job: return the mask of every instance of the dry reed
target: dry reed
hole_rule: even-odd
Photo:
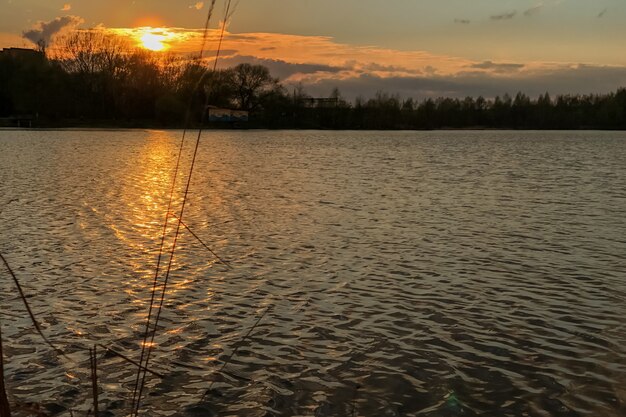
[[[56,352],[60,355],[68,359],[66,355],[49,340],[44,334],[28,302],[24,292],[20,283],[16,275],[13,271],[5,257],[0,253],[0,258],[3,262],[7,270],[12,277],[18,291],[20,297],[37,332],[41,337],[47,345],[48,345]]]
[[[4,378],[3,348],[2,341],[2,336],[1,323],[0,325],[0,417],[11,417],[11,411],[6,392]]]
[[[93,409],[94,417],[99,417],[98,398],[98,390],[97,367],[97,347],[95,344],[94,347],[89,350],[90,354],[90,358],[91,378],[92,387]]]
[[[196,233],[192,231],[188,225],[187,225],[173,213],[170,213],[171,216],[179,220],[181,224],[195,239],[221,263],[231,270],[234,268],[226,261],[221,257],[199,237]]]
[[[147,368],[139,364],[139,363],[125,355],[122,354],[107,346],[102,344],[97,345],[116,356],[134,365],[140,369],[153,375],[159,378],[164,379],[164,375],[162,374]]]
[[[252,333],[260,323],[266,315],[273,307],[272,305],[268,306],[263,313],[257,320],[254,324],[248,331],[244,337],[237,343],[235,347],[231,353],[224,362],[218,371],[218,373],[223,372],[237,353],[239,349]],[[214,384],[216,380],[213,380],[201,398],[201,403],[211,391]]]
[[[199,144],[203,129],[202,125],[199,129],[190,170],[179,215],[171,214],[173,196],[179,169],[187,127],[185,129],[181,143],[163,231],[151,297],[140,361],[137,362],[106,346],[99,344],[89,349],[94,416],[98,416],[97,346],[101,346],[109,352],[136,366],[138,371],[133,392],[133,399],[131,415],[138,415],[147,372],[163,379],[163,375],[148,369],[152,347],[163,305],[177,241],[181,225],[187,230],[211,253],[224,265],[231,269],[231,265],[218,255],[196,234],[182,221]],[[35,329],[45,343],[60,355],[73,362],[63,351],[55,346],[44,334],[27,300],[26,296],[20,283],[5,257],[0,253],[0,257],[9,273],[12,277],[22,301]],[[163,284],[159,285],[159,269],[162,258],[168,221],[170,214],[178,220],[174,239]],[[2,351],[1,328],[0,331],[0,417],[10,417],[10,410],[5,388]],[[216,71],[227,22],[234,12],[238,1],[231,10],[232,0],[226,0],[226,9],[212,71]],[[220,369],[222,371],[236,354],[240,346],[247,339],[263,318],[272,307],[269,306],[240,342]],[[210,21],[216,1],[212,0],[206,22],[202,49],[199,57],[202,61]],[[206,69],[196,84],[196,91],[208,73]],[[186,118],[186,127],[189,122],[192,98],[190,98],[189,107]],[[161,287],[160,300],[155,304],[158,287]],[[156,306],[156,316],[152,325],[153,312]],[[209,103],[204,102],[203,115]],[[150,343],[146,343],[150,336]],[[209,99],[207,93],[205,100]]]
[[[177,217],[178,221],[170,252],[169,260],[163,281],[159,300],[154,319],[153,330],[150,331],[158,281],[160,263],[163,252],[165,238],[174,190],[180,164],[177,164],[168,207],[165,216],[165,221],[153,286],[150,304],[142,346],[140,362],[140,366],[148,367],[151,356],[157,329],[165,299],[166,292],[173,262],[182,221],[184,214],[203,129],[205,114],[208,104],[209,95],[205,93],[205,102],[203,108],[201,125],[198,131],[186,185],[180,209],[180,213]],[[146,372],[140,367],[138,371],[133,392],[133,398],[131,408],[131,416],[138,416],[139,414],[141,400],[146,380]],[[215,58],[213,70],[215,73],[220,54],[232,0],[227,0],[226,10]],[[200,61],[203,57],[210,22],[216,0],[212,0],[209,10],[204,30],[203,42],[199,56]],[[185,126],[178,157],[179,162],[182,153],[184,140],[187,126]],[[199,88],[208,71],[206,69],[198,81],[195,91]],[[190,96],[189,106],[187,110],[187,122],[191,112],[192,96]],[[150,342],[146,343],[149,336]]]

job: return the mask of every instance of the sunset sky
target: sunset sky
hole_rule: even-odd
[[[318,95],[328,94],[336,85],[349,99],[358,95],[369,96],[381,90],[407,97],[484,95],[491,96],[521,90],[535,96],[545,91],[553,93],[602,93],[626,85],[626,57],[624,43],[626,36],[626,2],[622,0],[334,0],[240,0],[228,25],[223,65],[249,62],[265,64],[289,86],[301,82],[309,92]],[[200,36],[197,29],[203,25],[209,2],[158,0],[0,0],[0,47],[34,45],[21,34],[32,29],[39,30],[47,28],[53,43],[55,35],[76,28],[100,27],[126,34],[136,40],[142,32],[134,28],[147,26],[165,28],[157,36],[165,35],[163,47],[171,52],[190,52],[198,49]],[[217,14],[223,14],[223,0],[219,0]],[[211,28],[217,29],[219,19],[215,18]]]

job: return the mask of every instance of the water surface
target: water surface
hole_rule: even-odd
[[[233,268],[224,267],[186,230],[181,231],[151,365],[166,378],[149,377],[142,408],[145,416],[473,416],[626,416],[626,135],[622,132],[205,132],[190,187],[184,222]],[[6,272],[0,273],[2,335],[5,343],[6,377],[12,400],[39,403],[61,416],[89,408],[88,347],[100,342],[138,359],[181,131],[0,131],[0,250],[12,264],[46,333],[69,357],[61,357],[40,341],[30,324]],[[101,409],[111,416],[127,415],[135,371],[131,365],[104,352],[100,353]],[[172,210],[179,212],[191,162],[192,142],[186,142]],[[173,231],[170,227],[165,250],[170,250]]]

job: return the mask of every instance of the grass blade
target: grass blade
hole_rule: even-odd
[[[99,417],[98,400],[98,391],[97,368],[97,347],[98,346],[94,345],[93,349],[90,349],[90,354],[91,376],[92,387],[93,407],[94,417]]]
[[[227,358],[218,371],[220,374],[228,366],[231,361],[236,355],[239,349],[252,333],[260,323],[266,315],[273,307],[273,305],[268,306],[254,324],[248,331],[245,335],[237,344],[231,353]],[[206,397],[211,391],[215,381],[212,381],[209,387],[202,397],[200,401],[204,401]]]
[[[48,345],[55,351],[59,354],[67,359],[69,359],[63,352],[62,350],[58,348],[46,337],[42,331],[36,318],[27,300],[21,285],[17,277],[11,268],[4,256],[0,252],[0,258],[3,262],[7,270],[12,277],[15,284],[19,293],[20,297],[37,332],[41,337],[47,345]]]
[[[2,341],[2,337],[1,324],[0,327],[0,417],[11,417],[10,405],[9,404],[6,392],[4,378],[3,352]]]
[[[197,234],[193,232],[187,224],[186,224],[173,213],[170,213],[170,216],[174,217],[175,219],[179,220],[180,224],[208,251],[221,263],[233,271],[233,267],[205,243],[203,241]]]
[[[157,377],[161,379],[165,379],[164,375],[157,372],[149,369],[140,364],[136,361],[102,344],[98,344],[98,345],[114,355],[119,357],[124,360],[132,364],[140,369]]]

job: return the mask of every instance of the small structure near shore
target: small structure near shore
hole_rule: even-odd
[[[45,57],[44,53],[40,51],[34,49],[24,48],[11,47],[9,48],[4,48],[0,50],[0,57],[8,57],[12,59],[40,59]]]
[[[249,121],[249,111],[227,109],[214,106],[207,106],[208,118],[209,122],[224,123],[230,123],[232,124],[244,122],[244,123]]]
[[[36,116],[32,115],[13,115],[15,116],[4,117],[0,117],[0,127],[17,127],[19,128],[24,127],[31,128],[33,127],[33,123],[36,119]]]
[[[339,97],[319,98],[309,97],[299,98],[304,106],[304,107],[311,108],[334,108],[338,107],[339,103]]]

